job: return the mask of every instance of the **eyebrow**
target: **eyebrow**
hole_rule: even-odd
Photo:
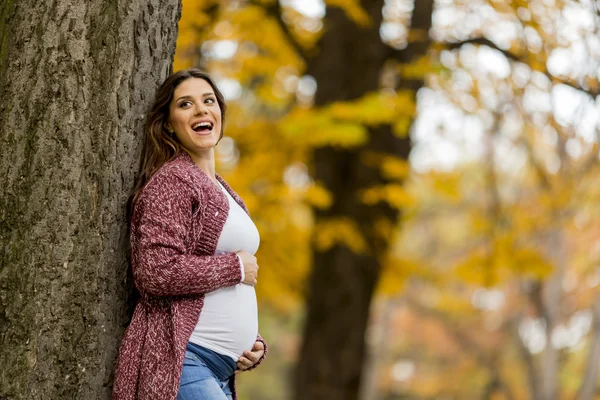
[[[178,101],[182,99],[192,99],[193,96],[187,95],[179,97],[176,101]],[[203,94],[202,97],[207,97],[215,94],[212,92],[207,92]]]

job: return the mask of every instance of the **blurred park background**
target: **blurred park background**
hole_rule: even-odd
[[[598,370],[600,355],[600,162],[600,0],[184,0],[173,70],[196,66],[210,71],[226,95],[229,108],[224,138],[218,147],[218,169],[246,201],[261,233],[259,295],[261,332],[271,345],[268,362],[252,373],[240,375],[241,399],[260,400],[359,398],[365,400],[418,399],[599,399]]]

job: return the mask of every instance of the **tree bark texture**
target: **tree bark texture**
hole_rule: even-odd
[[[373,206],[363,204],[359,199],[359,193],[366,188],[387,182],[378,168],[371,168],[361,163],[361,156],[366,152],[377,152],[407,158],[410,150],[410,139],[395,137],[389,125],[370,129],[370,141],[360,148],[346,149],[327,147],[318,149],[314,155],[315,168],[314,175],[316,180],[324,184],[334,197],[333,205],[328,210],[314,210],[317,224],[330,218],[347,217],[355,222],[369,247],[368,254],[356,254],[344,246],[337,245],[323,252],[315,249],[313,253],[313,271],[310,279],[305,327],[299,362],[295,376],[295,400],[355,400],[359,397],[362,371],[365,360],[365,334],[372,296],[380,275],[381,261],[389,246],[389,238],[383,238],[375,232],[374,222],[382,217],[394,223],[399,212],[382,203]],[[396,53],[382,42],[379,34],[384,0],[363,0],[361,4],[373,22],[367,27],[360,27],[350,20],[340,8],[327,7],[324,33],[318,45],[319,55],[308,63],[307,73],[316,79],[318,87],[314,106],[323,106],[336,101],[352,100],[379,89],[380,76],[385,63]],[[420,16],[423,8],[428,16],[421,27],[413,20],[413,28],[430,30],[433,0],[415,2],[414,16]],[[410,48],[413,57],[424,55],[429,47],[426,41]],[[414,57],[398,58],[398,62],[410,62]],[[412,82],[411,87],[415,91],[424,84],[421,79],[420,86]]]
[[[177,35],[177,23],[181,12],[179,0],[53,0],[4,0],[0,8],[0,187],[0,365],[0,399],[106,399],[110,397],[114,363],[122,332],[128,321],[127,298],[131,284],[127,276],[127,228],[125,206],[137,170],[144,118],[159,83],[170,73]]]

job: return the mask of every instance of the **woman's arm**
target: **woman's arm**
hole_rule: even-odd
[[[149,183],[135,206],[131,232],[133,274],[135,282],[140,291],[154,296],[167,296],[199,294],[240,283],[242,278],[240,260],[234,252],[216,256],[198,256],[189,252],[188,245],[193,242],[193,228],[192,219],[194,194],[191,188],[177,176],[165,173],[154,177]]]

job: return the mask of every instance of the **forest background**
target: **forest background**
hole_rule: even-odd
[[[224,138],[217,148],[218,169],[246,202],[261,234],[259,283],[260,331],[269,343],[269,359],[259,368],[238,378],[241,400],[535,399],[599,399],[600,323],[600,168],[600,0],[182,0],[135,0],[125,3],[100,0],[49,2],[7,0],[0,5],[0,185],[5,190],[0,200],[0,364],[0,399],[51,398],[109,398],[117,344],[130,314],[131,279],[127,277],[125,203],[135,175],[144,113],[158,83],[171,71],[196,66],[213,74],[229,105]]]
[[[184,1],[174,69],[198,65],[216,74],[232,106],[225,139],[219,147],[220,167],[247,200],[261,232],[260,265],[261,328],[272,343],[272,359],[254,375],[242,376],[240,387],[245,399],[292,399],[295,365],[318,371],[317,336],[334,331],[321,320],[338,318],[338,344],[344,332],[353,329],[352,316],[341,317],[335,307],[352,309],[353,281],[337,292],[338,299],[303,301],[306,296],[324,296],[348,274],[362,275],[360,266],[344,268],[344,257],[310,257],[338,245],[358,256],[375,252],[381,271],[366,331],[367,353],[363,366],[362,399],[597,398],[599,345],[600,221],[598,174],[600,43],[600,4],[592,1],[365,1]],[[360,207],[383,205],[400,213],[381,209],[371,214]],[[303,382],[308,385],[328,373],[316,371]],[[375,169],[379,172],[361,182],[361,169]],[[310,272],[312,267],[338,272]],[[340,364],[353,361],[339,356]]]

